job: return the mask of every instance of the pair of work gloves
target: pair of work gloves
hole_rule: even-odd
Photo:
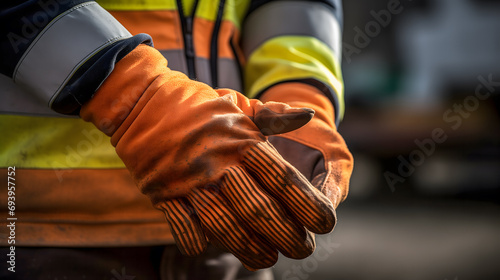
[[[164,212],[180,252],[190,256],[200,255],[210,242],[234,254],[248,270],[255,270],[270,267],[277,261],[278,251],[289,258],[305,258],[315,250],[314,234],[330,233],[336,222],[335,208],[346,197],[352,166],[352,157],[341,137],[335,129],[333,108],[328,98],[311,86],[298,83],[277,85],[266,92],[261,101],[247,98],[240,93],[227,89],[215,90],[205,84],[191,80],[182,73],[170,70],[164,57],[152,47],[141,45],[117,63],[114,70],[89,102],[82,107],[80,114],[84,120],[92,122],[102,131],[111,137],[111,141],[142,192],[150,198],[154,206]]]

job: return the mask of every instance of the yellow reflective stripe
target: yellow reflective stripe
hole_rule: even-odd
[[[177,5],[175,0],[98,0],[97,2],[104,8],[108,10],[119,11],[140,11],[163,10],[177,10]],[[239,30],[243,19],[250,4],[250,0],[226,0],[224,9],[223,20],[232,21]],[[197,5],[196,10],[196,16],[202,18],[213,21],[215,22],[220,2],[220,0],[200,0]],[[194,7],[195,0],[182,0],[185,16],[190,16]]]
[[[224,20],[231,21],[239,30],[247,10],[249,6],[250,2],[249,0],[225,0],[224,7],[224,11],[222,19]],[[212,21],[216,20],[218,10],[220,4],[220,0],[215,0],[211,1],[199,1],[196,12],[196,16],[202,18]]]
[[[242,21],[249,6],[250,1],[246,0],[241,1],[237,0],[226,0],[224,4],[224,11],[222,19],[225,20],[230,21],[239,29],[241,25]],[[207,20],[214,21],[216,20],[219,7],[220,3],[220,0],[214,0],[210,1],[199,1],[196,12],[196,16]]]
[[[195,1],[193,0],[183,0],[181,1],[183,6],[184,15],[189,17],[190,15],[191,17],[192,13],[194,7]]]
[[[251,98],[255,96],[268,87],[279,82],[288,80],[312,78],[320,81],[331,87],[334,90],[339,102],[339,115],[343,116],[344,109],[343,88],[343,82],[340,63],[337,60],[334,53],[326,44],[315,38],[306,36],[280,36],[267,41],[255,50],[250,56],[247,62],[244,73],[245,85],[245,93]]]
[[[108,10],[121,11],[134,10],[132,11],[145,10],[176,10],[177,8],[175,0],[97,0],[98,3],[104,8]],[[194,0],[189,0],[189,2],[194,2]]]
[[[242,39],[242,47],[247,57],[261,44],[270,38],[281,36],[308,36],[316,38],[328,45],[339,58],[341,57],[341,28],[338,20],[329,8],[325,7],[324,3],[317,2],[297,1],[275,1],[265,5],[265,8],[255,10],[246,18],[242,34],[246,34]]]
[[[195,16],[202,18],[212,21],[215,21],[217,16],[217,12],[220,4],[220,0],[215,0],[211,1],[199,1],[198,4]]]
[[[239,29],[242,22],[245,17],[250,6],[250,0],[228,0],[231,4],[230,9],[234,12],[230,15],[228,15],[227,19],[231,21],[233,16],[237,24],[236,25]]]
[[[123,168],[124,165],[115,152],[108,137],[98,130],[91,124],[76,118],[37,117],[13,115],[0,115],[0,127],[2,127],[2,137],[0,137],[0,167],[14,166],[22,168],[39,168],[56,169],[79,168]]]
[[[245,17],[250,4],[250,0],[226,0],[225,3],[224,13],[223,16],[223,20],[231,21],[236,27],[237,29],[241,29],[242,22],[244,17]]]

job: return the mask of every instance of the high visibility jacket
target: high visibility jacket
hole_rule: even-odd
[[[161,213],[153,208],[147,198],[140,194],[106,136],[90,124],[77,118],[80,105],[87,101],[113,69],[114,64],[141,43],[152,44],[167,58],[170,68],[184,72],[191,78],[219,88],[226,87],[237,90],[252,98],[257,98],[267,89],[279,83],[302,82],[315,86],[331,99],[339,121],[343,113],[343,85],[340,68],[341,46],[341,2],[335,0],[313,1],[185,0],[124,0],[82,1],[51,0],[47,1],[30,1],[0,10],[0,128],[0,181],[8,182],[8,167],[15,167],[15,210],[10,217],[16,217],[16,245],[37,246],[69,246],[148,245],[171,243],[173,239]],[[8,191],[0,191],[0,209],[7,209]]]

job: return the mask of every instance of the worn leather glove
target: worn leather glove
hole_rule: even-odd
[[[249,269],[258,269],[271,266],[276,262],[278,250],[288,257],[303,258],[312,253],[315,246],[313,237],[307,230],[316,233],[326,233],[332,230],[335,222],[333,204],[291,165],[285,161],[267,140],[266,135],[286,132],[297,128],[308,122],[313,114],[313,110],[292,108],[286,104],[271,102],[264,104],[257,100],[250,100],[235,91],[224,89],[215,91],[207,85],[190,80],[183,74],[169,69],[163,56],[153,48],[141,45],[117,63],[114,70],[89,102],[83,105],[80,114],[84,120],[93,122],[97,127],[111,137],[111,141],[142,192],[150,198],[154,206],[164,212],[180,250],[187,255],[194,256],[203,252],[207,245],[207,239],[233,253]]]
[[[345,199],[348,193],[349,182],[353,166],[353,158],[346,145],[345,141],[336,129],[334,108],[328,98],[315,87],[302,83],[284,83],[272,87],[265,92],[260,99],[264,102],[275,101],[282,102],[295,107],[307,107],[315,110],[314,118],[307,124],[299,129],[277,136],[272,136],[269,140],[284,158],[308,178],[313,185],[330,199],[335,208]]]

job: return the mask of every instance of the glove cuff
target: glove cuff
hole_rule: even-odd
[[[278,84],[270,88],[261,96],[260,100],[265,103],[269,101],[282,102],[294,107],[303,108],[312,108],[315,112],[314,120],[318,120],[324,122],[330,127],[335,128],[335,114],[334,107],[329,98],[322,93],[318,88],[307,84],[296,82],[292,82],[288,83],[284,83]]]
[[[146,104],[155,92],[145,90],[152,85],[157,77],[167,72],[167,62],[159,52],[153,48],[145,45],[140,45],[127,55],[117,63],[113,71],[93,96],[92,99],[83,105],[80,114],[81,118],[86,121],[92,122],[96,127],[109,136],[112,136],[112,143],[115,147],[118,141],[136,117],[129,118],[133,109],[136,113]],[[148,92],[150,96],[142,96],[147,94]]]

